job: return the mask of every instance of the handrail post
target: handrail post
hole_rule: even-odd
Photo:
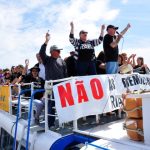
[[[76,130],[78,129],[77,122],[77,120],[74,120],[73,123],[73,129]]]
[[[47,90],[47,87],[48,87],[48,82],[45,83],[46,92],[45,92],[45,132],[49,130],[49,127],[48,127],[48,116],[49,114],[48,114],[48,101],[49,101],[49,98],[50,98],[50,101],[52,99],[52,93],[50,92],[49,94],[48,90],[53,90],[51,89],[53,87],[53,81],[50,81],[50,89]],[[50,96],[50,97],[49,97]]]
[[[9,112],[12,116],[12,93],[11,89],[12,85],[10,85],[9,88],[9,94],[10,92],[9,99]]]
[[[31,96],[30,104],[29,107],[30,105],[28,116],[28,125],[27,132],[26,145],[26,150],[30,149],[29,148],[29,137],[30,133],[29,135],[30,131],[30,125],[32,117],[32,114],[33,110],[32,112],[32,107],[34,96],[37,92],[43,92],[46,90],[42,89],[37,90],[33,91],[32,95]]]
[[[31,119],[31,124],[34,124],[35,118],[34,118],[33,105],[32,106]],[[31,85],[31,96],[34,92],[34,82],[32,82]],[[30,106],[31,102],[29,102],[29,108],[30,110]],[[34,96],[33,94],[33,98],[34,100]],[[32,101],[32,99],[29,100]]]
[[[48,129],[48,92],[46,90],[45,97],[45,133]]]
[[[27,90],[23,90],[19,93],[18,100],[17,112],[16,123],[14,136],[13,149],[14,150],[16,150],[16,139],[17,135],[18,123],[19,119],[20,105],[20,98],[22,94],[28,92],[32,90],[29,89],[25,89]]]

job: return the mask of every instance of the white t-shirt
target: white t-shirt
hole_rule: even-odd
[[[43,78],[45,81],[45,68],[43,64],[39,64],[40,72],[39,73],[39,77]]]

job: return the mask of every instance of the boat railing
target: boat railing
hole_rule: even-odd
[[[30,105],[29,104],[30,108],[29,106],[28,120],[27,134],[26,141],[26,150],[30,149],[29,148],[29,140],[30,132],[30,128],[32,116],[33,109],[32,105],[33,105],[34,96],[35,94],[41,92],[39,93],[43,92],[42,93],[46,91],[44,89],[40,89],[38,90],[34,90],[31,96]]]
[[[18,125],[20,114],[20,96],[25,93],[31,91],[31,89],[25,89],[27,90],[23,90],[19,93],[18,98],[17,112],[16,120],[15,125],[14,139],[13,146],[13,150],[16,150],[16,139],[17,135]]]
[[[48,116],[56,116],[56,118],[58,118],[57,113],[56,111],[56,114],[49,114],[48,111],[48,100],[55,101],[53,94],[53,86],[59,83],[75,79],[79,78],[77,77],[69,77],[71,78],[66,78],[57,80],[53,80],[47,81],[45,83],[45,131],[49,130],[48,123]],[[10,85],[10,92],[9,107],[9,111],[11,115],[12,113],[12,108],[13,104],[18,104],[18,96],[21,91],[21,84],[16,84],[14,85]],[[20,99],[19,116],[20,118],[22,114],[22,107],[26,107],[26,114],[29,111],[31,103],[29,102],[34,102],[31,99],[31,97],[27,97],[20,95]],[[30,86],[31,92],[31,96],[33,93],[36,85],[32,82],[33,83],[25,83],[22,85],[26,86]],[[73,123],[73,129],[75,130],[79,129],[78,128],[77,120],[74,120]],[[17,88],[18,93],[15,95],[13,95],[12,90],[13,87]],[[31,118],[33,124],[34,122],[34,117],[33,111],[34,113],[33,104],[32,107],[32,113]],[[100,119],[100,117],[99,115],[95,115],[96,117],[96,123],[98,123]],[[59,127],[64,127],[64,124],[59,124]],[[86,117],[83,117],[83,120],[86,120]],[[23,103],[27,102],[26,105]],[[121,111],[119,111],[120,113],[121,116]],[[118,95],[119,97],[122,95]],[[117,96],[116,94],[115,96]],[[58,121],[59,123],[59,120]]]
[[[13,115],[13,107],[15,110],[17,106],[14,106],[18,104],[18,98],[20,91],[21,93],[22,87],[29,86],[29,88],[22,88],[25,89],[30,89],[30,93],[32,94],[34,89],[34,82],[30,83],[18,84],[9,85],[10,90],[8,91],[10,91],[9,104],[9,113]],[[20,118],[23,113],[22,110],[23,106],[25,109],[24,108],[24,113],[28,112],[29,104],[29,102],[31,98],[30,96],[21,95],[20,98],[20,105],[19,116]],[[15,89],[15,93],[14,91]]]
[[[46,91],[43,89],[37,90],[33,89],[35,88],[34,83],[35,82],[24,84],[25,85],[29,85],[32,87],[28,89],[24,89],[22,90],[20,89],[20,92],[18,96],[17,109],[16,119],[15,126],[14,138],[13,149],[15,150],[16,148],[16,140],[18,127],[18,123],[21,116],[21,97],[22,95],[28,93],[26,92],[31,92],[31,97],[29,97],[28,106],[27,104],[28,110],[28,119],[27,117],[28,125],[27,130],[26,145],[26,149],[28,150],[29,139],[30,127],[31,123],[34,123],[33,112],[33,105],[34,95],[38,92],[42,92]],[[20,84],[19,87],[20,88]]]

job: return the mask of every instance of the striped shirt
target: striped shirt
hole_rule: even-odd
[[[71,43],[74,47],[76,52],[76,59],[83,61],[86,61],[95,60],[96,56],[95,58],[95,52],[94,47],[99,45],[99,43],[100,45],[103,39],[103,37],[101,36],[97,39],[92,40],[88,40],[85,42],[82,41],[82,40],[74,38],[74,34],[70,34],[69,39]]]

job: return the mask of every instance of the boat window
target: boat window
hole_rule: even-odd
[[[13,140],[14,140],[12,136],[6,131],[2,128],[0,130],[1,135],[0,133],[0,150],[12,150],[13,148]],[[24,148],[22,145],[20,150],[25,150],[25,146]],[[18,146],[18,141],[17,144]]]

